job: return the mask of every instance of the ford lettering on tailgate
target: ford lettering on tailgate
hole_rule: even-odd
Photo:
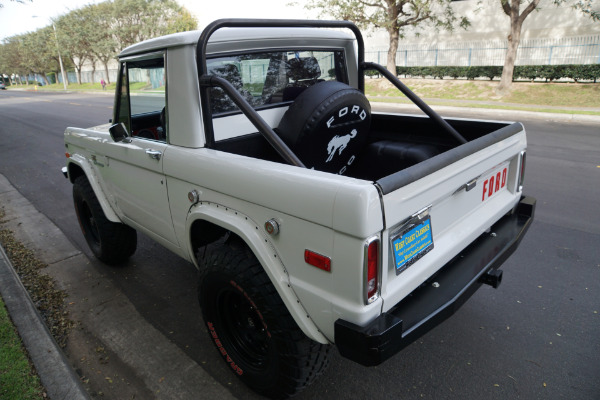
[[[490,198],[497,193],[503,189],[506,188],[508,171],[508,163],[505,163],[499,167],[495,168],[490,174],[486,175],[483,181],[482,188],[482,202]]]

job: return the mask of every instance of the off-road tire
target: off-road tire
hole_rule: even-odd
[[[101,261],[110,265],[117,265],[125,263],[135,252],[137,245],[137,235],[135,230],[121,223],[116,223],[112,222],[107,219],[95,194],[87,178],[83,175],[76,178],[73,185],[73,197],[75,209],[79,224],[88,245],[95,256]]]
[[[198,290],[199,300],[204,320],[213,343],[232,372],[254,391],[262,395],[275,399],[293,396],[315,380],[325,369],[328,363],[329,346],[318,343],[306,337],[289,313],[273,285],[255,256],[243,242],[234,237],[227,240],[220,240],[199,250],[197,255],[201,269]]]

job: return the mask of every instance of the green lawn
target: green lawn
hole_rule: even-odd
[[[404,79],[400,79],[419,96],[428,100],[430,104],[443,104],[455,106],[486,108],[513,109],[559,113],[570,113],[600,115],[600,83],[551,83],[529,82],[514,82],[512,92],[503,98],[494,93],[499,81],[478,80],[474,81],[447,79]],[[409,102],[397,89],[384,79],[365,79],[365,93],[375,101],[392,102]],[[68,90],[102,91],[100,83],[69,84]],[[144,83],[132,83],[132,90],[136,92],[164,92],[164,87],[152,90]],[[37,88],[40,90],[53,90],[60,91],[64,90],[62,84],[57,84]],[[262,90],[260,85],[251,85],[245,88],[257,93]],[[115,93],[115,83],[111,83],[105,90],[110,93]],[[568,110],[573,107],[580,108],[594,108],[597,110]],[[14,88],[22,88],[33,90],[34,85],[27,86],[14,86]],[[445,103],[436,103],[435,99],[443,100]],[[487,104],[476,104],[483,101]]]
[[[39,379],[28,359],[26,352],[16,331],[8,315],[4,302],[0,299],[0,399],[7,400],[15,400],[44,399],[43,390]]]
[[[515,82],[510,94],[501,98],[494,91],[499,82],[457,80],[447,79],[443,80],[423,79],[400,79],[421,98],[445,100],[445,105],[492,108],[523,109],[559,113],[563,112],[600,115],[600,83],[547,83]],[[366,79],[365,83],[367,95],[377,101],[392,102],[409,102],[399,91],[388,82],[382,79]],[[567,110],[572,107],[585,108],[595,108],[598,110]],[[483,101],[487,104],[476,104]],[[436,104],[434,100],[428,103]]]

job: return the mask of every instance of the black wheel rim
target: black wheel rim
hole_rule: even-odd
[[[81,219],[80,217],[81,223],[84,229],[84,233],[86,234],[90,241],[97,245],[100,245],[100,236],[98,228],[94,217],[86,201],[80,203]]]
[[[238,354],[247,364],[256,369],[263,369],[267,367],[270,341],[269,333],[261,315],[254,304],[240,292],[232,287],[223,289],[219,294],[217,298],[217,315],[223,328],[221,331],[222,336],[228,343],[229,350]]]

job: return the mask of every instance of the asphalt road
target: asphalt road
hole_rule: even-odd
[[[539,118],[521,120],[527,128],[529,142],[525,193],[538,199],[535,221],[518,251],[504,265],[504,278],[499,290],[484,286],[451,318],[384,364],[373,368],[366,368],[344,359],[333,348],[330,366],[323,376],[297,398],[302,399],[376,398],[381,399],[509,399],[600,399],[600,236],[600,123],[549,122]],[[67,126],[86,127],[108,122],[111,117],[112,97],[108,95],[60,94],[6,91],[0,92],[0,171],[31,203],[57,225],[72,243],[89,257],[93,269],[104,275],[135,308],[144,320],[159,331],[237,398],[258,398],[235,380],[210,343],[202,323],[196,298],[194,267],[143,236],[139,237],[138,250],[128,266],[110,269],[93,259],[79,230],[72,206],[71,186],[59,172],[65,161],[62,133]],[[67,355],[72,360],[78,360],[77,350],[67,347]],[[140,380],[130,376],[131,391],[135,392]],[[140,387],[137,398],[147,398],[148,389]],[[111,367],[112,361],[104,365],[106,375]],[[198,398],[202,398],[203,389],[198,387]]]

